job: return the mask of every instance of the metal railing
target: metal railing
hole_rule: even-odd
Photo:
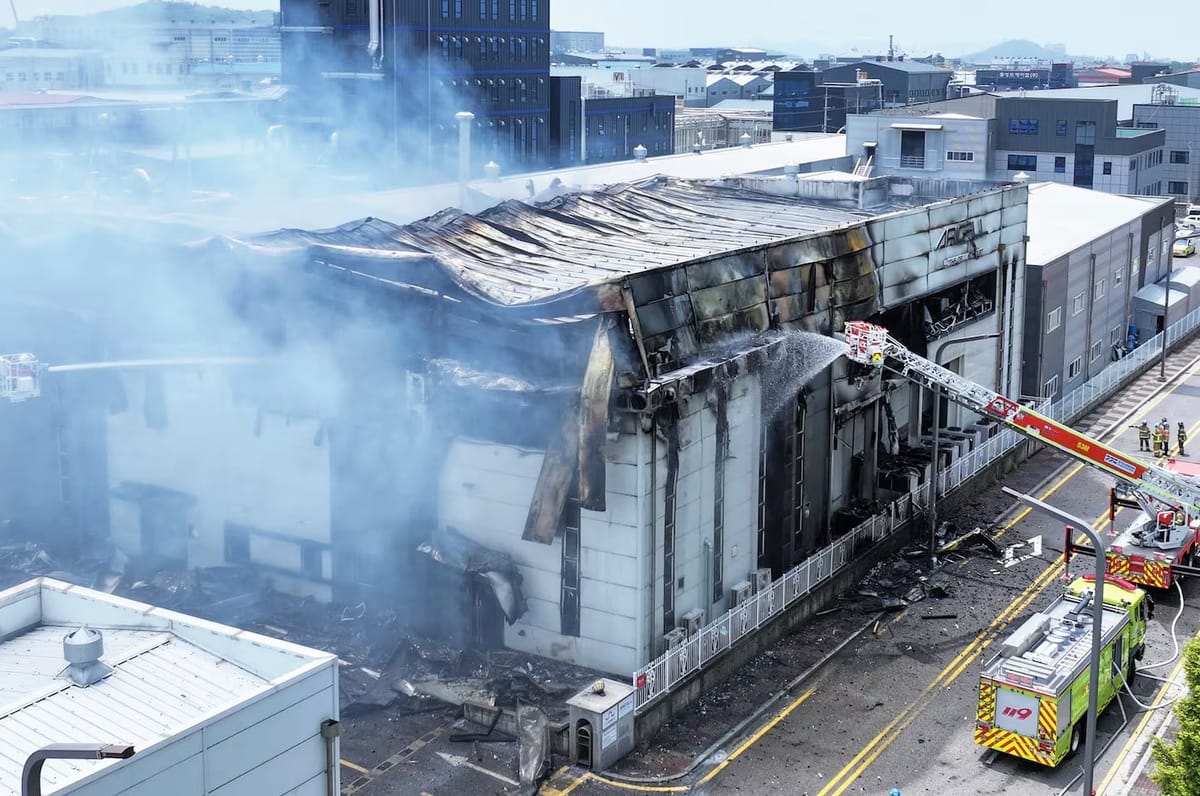
[[[786,573],[740,605],[733,607],[633,674],[635,709],[638,713],[671,691],[674,686],[755,632],[763,624],[831,578],[858,555],[885,538],[928,505],[929,481],[889,504],[885,512],[872,517]],[[1081,417],[1130,379],[1156,363],[1161,354],[1164,336],[1161,332],[1121,359],[1107,366],[1102,372],[1054,402],[1042,401],[1030,407],[1060,422],[1069,423]],[[1006,427],[938,474],[938,496],[946,495],[1029,438]],[[1200,325],[1199,308],[1165,330],[1168,349]]]
[[[925,156],[905,156],[901,155],[899,159],[900,168],[925,169]]]
[[[832,577],[859,554],[888,536],[913,516],[914,506],[911,495],[905,495],[888,505],[888,510],[859,525],[827,547],[811,556],[741,604],[732,608],[634,674],[637,712],[673,690],[673,686],[728,650],[786,608]]]

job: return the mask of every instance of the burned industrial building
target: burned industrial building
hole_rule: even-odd
[[[797,179],[764,177],[701,183],[657,178],[532,204],[508,202],[474,216],[450,210],[404,227],[369,218],[322,231],[284,230],[244,239],[164,240],[84,226],[3,240],[10,254],[0,339],[49,366],[109,362],[109,366],[44,370],[39,397],[0,407],[0,445],[24,452],[24,467],[4,484],[5,535],[65,550],[111,545],[128,557],[131,572],[237,565],[252,566],[281,590],[346,603],[388,604],[418,632],[436,633],[461,646],[504,647],[625,675],[662,652],[672,631],[729,609],[755,581],[778,576],[929,473],[929,402],[915,387],[848,364],[834,336],[847,320],[874,318],[919,353],[961,335],[998,332],[994,342],[954,348],[949,368],[1002,392],[1015,395],[1023,300],[1026,187],[1011,186],[927,204],[891,205],[888,179],[827,185],[826,202],[797,195]],[[946,426],[968,427],[976,419],[947,406]]]

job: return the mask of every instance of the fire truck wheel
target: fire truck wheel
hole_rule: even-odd
[[[1136,658],[1135,654],[1131,654],[1129,658],[1125,678],[1126,685],[1131,689],[1134,684],[1137,673]]]
[[[1075,724],[1072,730],[1067,757],[1073,756],[1080,750],[1083,745],[1084,727],[1082,720]]]

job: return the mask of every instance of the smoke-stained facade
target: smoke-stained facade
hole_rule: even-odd
[[[142,567],[248,563],[262,568],[279,588],[343,600],[389,601],[409,623],[466,645],[503,646],[623,673],[661,653],[667,634],[693,615],[715,616],[761,567],[777,576],[849,528],[928,469],[922,401],[916,389],[847,364],[829,338],[846,320],[873,318],[916,349],[957,335],[1004,330],[1000,346],[958,352],[960,373],[992,386],[1017,383],[996,350],[1020,351],[1026,188],[1017,186],[885,214],[779,196],[789,178],[744,178],[715,186],[661,179],[558,198],[537,207],[511,201],[473,217],[451,210],[402,228],[371,218],[319,233],[285,231],[242,241],[218,239],[183,247],[101,238],[80,230],[68,245],[5,242],[16,255],[36,244],[46,265],[9,298],[37,316],[48,297],[80,309],[94,348],[54,349],[52,325],[18,339],[3,325],[3,336],[47,357],[124,359],[238,354],[250,362],[95,371],[96,383],[68,400],[0,407],[0,432],[15,436],[24,411],[58,411],[23,446],[55,450],[54,423],[73,417],[93,430],[68,447],[76,481],[107,510],[64,528],[92,544],[109,538]],[[23,508],[17,524],[34,533],[37,514],[60,505],[54,455],[46,454],[40,506]],[[75,274],[82,242],[91,241],[94,274]]]
[[[293,126],[310,126],[325,136],[337,132],[338,157],[351,161],[374,163],[392,161],[402,179],[456,172],[458,135],[454,114],[466,110],[475,113],[473,146],[477,168],[490,159],[509,172],[541,165],[549,142],[549,0],[349,0],[330,4],[313,0],[282,0],[283,82],[296,90]]]

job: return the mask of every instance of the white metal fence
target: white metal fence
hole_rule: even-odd
[[[721,615],[634,674],[637,713],[670,692],[674,686],[753,633],[766,622],[828,580],[863,551],[892,533],[928,504],[929,482],[889,504],[886,511],[862,523],[826,548],[814,554],[741,604]],[[1061,422],[1071,423],[1117,390],[1126,380],[1153,365],[1161,355],[1164,336],[1160,333],[1057,401],[1033,405],[1036,410]],[[946,495],[1028,438],[1010,429],[1003,429],[938,474],[938,495]],[[1200,325],[1200,308],[1166,329],[1167,350]]]

